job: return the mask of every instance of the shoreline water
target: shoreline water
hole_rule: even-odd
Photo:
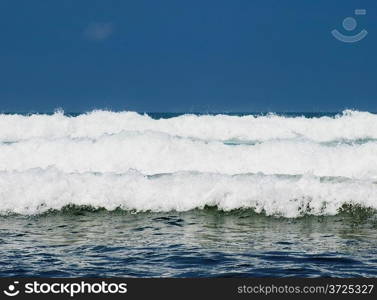
[[[2,270],[0,276],[65,277],[255,277],[284,277],[288,276],[309,277],[375,277],[377,273],[376,247],[377,243],[377,221],[376,214],[341,213],[335,216],[321,217],[308,216],[294,219],[261,216],[250,211],[222,212],[213,209],[197,210],[188,212],[146,213],[134,214],[122,211],[114,212],[101,211],[93,212],[83,209],[67,209],[69,210],[34,216],[16,216],[0,217],[1,228],[0,237],[2,244],[0,252]]]

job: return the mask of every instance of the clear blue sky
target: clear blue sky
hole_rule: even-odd
[[[325,0],[192,0],[188,1],[170,0],[96,1],[92,0],[36,1],[1,0],[0,7],[0,112],[47,112],[60,107],[69,112],[79,112],[97,109],[180,112],[234,111],[338,111],[346,108],[377,111],[377,1]],[[345,34],[354,34],[365,28],[369,33],[365,40],[352,44],[345,44],[332,37],[330,31],[335,28]],[[359,27],[349,33],[342,28],[343,18],[354,15]],[[367,9],[367,16],[355,16],[353,11],[358,8]]]

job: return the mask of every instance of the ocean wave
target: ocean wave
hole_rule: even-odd
[[[124,132],[117,134],[102,136],[96,139],[81,138],[33,139],[15,143],[0,143],[0,170],[10,171],[14,170],[25,171],[29,169],[54,167],[65,172],[114,172],[123,173],[130,169],[135,169],[147,175],[185,171],[209,172],[233,175],[243,173],[288,174],[312,174],[316,176],[341,176],[353,178],[372,178],[377,179],[377,142],[371,142],[359,145],[353,145],[343,144],[330,147],[311,142],[295,141],[270,141],[254,145],[225,145],[219,142],[207,142],[172,136],[163,133],[147,132]]]
[[[194,209],[201,209],[207,206],[214,206],[221,210],[228,211],[238,209],[252,209],[256,212],[274,216],[297,217],[304,215],[336,215],[344,205],[352,205],[377,209],[377,185],[375,181],[330,177],[269,175],[255,174],[226,175],[222,174],[190,172],[181,172],[169,174],[158,174],[151,176],[147,176],[135,171],[130,171],[122,174],[110,173],[65,173],[53,168],[45,170],[37,169],[20,172],[15,171],[11,172],[5,171],[0,172],[0,215],[14,214],[12,213],[27,215],[38,214],[53,210],[59,210],[70,205],[103,208],[110,210],[121,209],[139,212],[148,211],[158,212],[175,211],[186,211]]]
[[[85,206],[110,210],[121,209],[133,211],[185,211],[208,206],[214,206],[221,210],[248,209],[274,216],[295,217],[307,214],[320,215],[334,215],[346,204],[377,209],[377,115],[365,112],[347,111],[335,117],[308,118],[271,115],[263,116],[187,115],[159,120],[132,112],[120,112],[96,111],[73,118],[58,112],[52,115],[0,115],[0,214],[37,214],[53,210],[60,210],[69,205]]]
[[[134,112],[123,112],[95,111],[74,117],[66,116],[60,111],[52,115],[35,114],[26,116],[14,114],[0,114],[0,141],[11,142],[36,138],[97,138],[105,134],[115,134],[124,131],[157,131],[171,135],[213,141],[228,141],[245,142],[266,141],[276,139],[306,139],[318,142],[343,141],[377,139],[377,114],[347,110],[333,118],[325,116],[316,118],[296,117],[289,117],[272,114],[261,116],[251,115],[241,116],[219,115],[200,115],[188,114],[170,118],[154,119],[147,115]]]

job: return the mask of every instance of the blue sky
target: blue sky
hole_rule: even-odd
[[[0,112],[48,112],[60,107],[69,112],[80,112],[95,109],[180,112],[299,111],[338,111],[346,108],[362,110],[377,111],[377,1],[325,0],[199,0],[181,1],[175,0],[93,1],[37,1],[1,0],[0,5]],[[329,32],[334,29],[351,36],[365,28],[369,35],[360,42],[348,44],[336,40]],[[351,16],[358,21],[355,31],[347,32],[342,27],[343,18]],[[354,9],[363,8],[367,10],[366,16],[354,16]]]

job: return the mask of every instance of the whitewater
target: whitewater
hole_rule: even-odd
[[[251,209],[258,213],[291,218],[306,215],[335,215],[346,205],[377,209],[377,114],[348,110],[334,116],[308,117],[304,115],[286,116],[277,114],[257,115],[253,114],[240,116],[223,114],[209,115],[183,114],[178,116],[154,118],[147,114],[128,112],[95,111],[75,116],[65,115],[62,111],[51,114],[0,114],[0,215],[14,214],[30,215],[43,213],[73,205],[112,210],[119,209],[136,212],[153,211],[157,212],[182,211],[212,207],[222,210]]]

